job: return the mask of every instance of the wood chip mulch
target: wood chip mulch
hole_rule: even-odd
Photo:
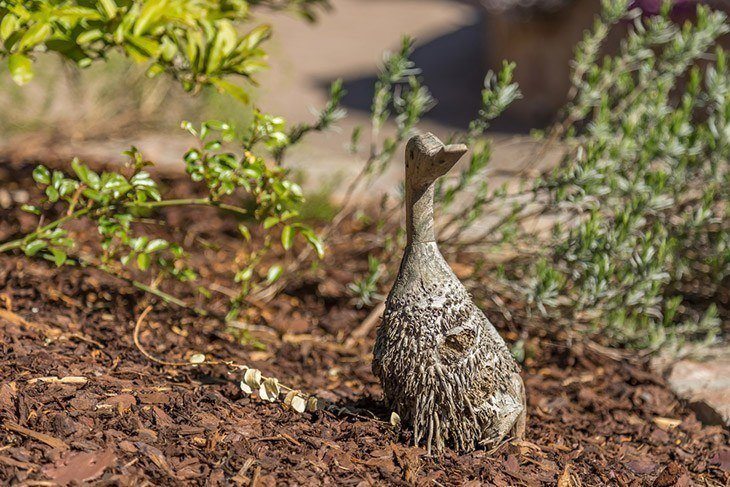
[[[252,308],[244,318],[276,331],[254,335],[266,348],[244,341],[218,323],[160,303],[128,285],[92,269],[63,268],[9,254],[0,255],[0,485],[354,485],[523,485],[718,486],[730,484],[730,433],[722,428],[702,426],[691,412],[639,360],[617,359],[537,323],[507,326],[498,309],[485,310],[509,340],[527,336],[529,353],[523,368],[530,410],[526,440],[506,443],[495,450],[459,455],[451,450],[436,458],[410,443],[409,432],[392,427],[380,400],[381,391],[370,370],[373,331],[345,347],[348,334],[367,318],[368,310],[358,310],[343,287],[367,267],[367,254],[358,249],[356,234],[308,279],[290,286],[272,302]],[[151,353],[166,359],[187,361],[194,352],[256,366],[266,374],[348,410],[349,415],[322,411],[301,414],[240,392],[237,375],[222,366],[167,367],[149,361],[133,343],[132,332],[139,314],[150,304],[154,307],[140,332],[140,340]],[[191,255],[197,263],[207,262],[209,281],[227,270],[217,268],[220,255],[235,239],[235,227],[213,216],[206,218],[170,210],[166,220],[196,233],[198,239],[222,241],[222,251],[205,245]],[[32,227],[34,220],[23,215],[14,199],[24,190],[34,197],[29,174],[32,164],[5,165],[0,171],[0,190],[9,193],[12,204],[0,210],[0,242]],[[167,180],[180,194],[190,194],[188,183]],[[84,235],[93,235],[93,229],[80,227],[80,248],[89,250]],[[168,236],[169,229],[151,225],[145,230]]]

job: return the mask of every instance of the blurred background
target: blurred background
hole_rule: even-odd
[[[316,23],[307,23],[289,14],[255,11],[256,19],[273,25],[274,34],[268,45],[270,68],[257,76],[261,88],[254,88],[254,101],[263,111],[283,116],[290,124],[313,119],[312,110],[324,105],[331,81],[342,77],[348,93],[343,102],[350,115],[339,124],[339,130],[307,139],[290,157],[290,165],[307,169],[308,185],[328,184],[335,187],[337,181],[358,170],[360,161],[354,161],[345,149],[354,127],[367,126],[374,81],[384,51],[397,48],[404,33],[416,37],[415,61],[423,71],[424,80],[439,103],[420,127],[444,137],[455,130],[465,128],[479,107],[481,90],[487,69],[499,67],[503,59],[517,62],[516,79],[525,95],[493,126],[495,164],[508,171],[530,146],[529,130],[549,125],[563,104],[569,87],[570,59],[575,45],[600,9],[599,0],[334,0],[332,11],[324,12]],[[212,119],[245,121],[249,109],[211,89],[192,99],[170,78],[146,79],[143,68],[121,57],[80,71],[53,56],[41,57],[37,77],[23,89],[14,85],[3,65],[0,81],[0,149],[4,154],[25,158],[68,158],[75,156],[94,161],[122,160],[121,152],[134,144],[149,158],[166,167],[182,168],[181,156],[192,141],[179,128],[180,120],[198,121]],[[659,0],[637,1],[647,14],[659,9]],[[675,14],[681,16],[685,7],[693,9],[695,1],[676,1]],[[620,32],[608,44],[618,45]]]

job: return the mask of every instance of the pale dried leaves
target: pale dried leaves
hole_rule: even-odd
[[[243,392],[250,395],[257,391],[260,398],[265,401],[274,402],[282,396],[282,389],[287,391],[284,397],[283,402],[285,406],[299,413],[307,411],[314,411],[318,409],[318,401],[316,397],[312,396],[307,396],[299,391],[291,389],[280,384],[277,378],[264,377],[259,369],[242,366],[244,373],[243,378],[240,383],[240,387]]]

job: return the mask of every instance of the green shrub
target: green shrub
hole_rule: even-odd
[[[238,290],[232,294],[228,318],[233,318],[250,292],[276,281],[284,271],[280,263],[264,263],[276,240],[288,251],[300,237],[321,257],[324,250],[320,238],[296,217],[303,199],[301,188],[288,178],[286,168],[266,162],[265,157],[280,158],[286,148],[298,142],[307,133],[326,129],[339,117],[339,102],[344,92],[339,81],[332,86],[332,98],[314,125],[302,124],[286,134],[283,119],[254,110],[250,122],[241,131],[224,122],[209,121],[196,128],[187,122],[182,125],[199,143],[184,155],[185,169],[192,180],[205,188],[206,197],[174,199],[163,193],[155,180],[145,168],[153,164],[132,148],[128,168],[98,173],[76,159],[67,170],[50,170],[41,165],[34,170],[33,178],[43,191],[45,197],[23,208],[49,222],[19,238],[0,244],[0,253],[17,249],[32,257],[41,257],[61,265],[93,266],[177,305],[189,307],[200,314],[210,314],[207,310],[194,307],[158,288],[154,278],[152,286],[136,280],[141,272],[182,281],[197,281],[197,272],[187,264],[185,249],[178,243],[144,235],[138,223],[166,206],[207,206],[244,220],[238,227],[247,258],[231,262]],[[293,9],[311,21],[316,6],[327,6],[326,0],[90,0],[26,1],[0,0],[0,57],[7,57],[12,78],[21,85],[33,78],[33,59],[40,53],[51,51],[83,68],[119,49],[136,62],[147,63],[150,77],[164,72],[181,82],[186,91],[197,92],[202,86],[212,85],[243,101],[249,101],[244,89],[224,78],[235,76],[248,78],[264,66],[265,53],[260,46],[271,32],[264,24],[241,36],[235,26],[247,20],[250,6]],[[85,218],[97,227],[99,238],[99,255],[82,254],[75,244],[75,236],[66,229],[71,222]],[[250,225],[258,225],[264,234],[263,242],[252,242]],[[231,152],[223,148],[225,144],[238,144],[238,150]],[[54,219],[60,207],[64,215]],[[209,291],[197,288],[206,296]]]
[[[515,191],[497,187],[490,194],[471,168],[484,153],[477,149],[468,168],[453,188],[479,187],[475,198],[446,227],[459,237],[470,225],[470,216],[493,212],[502,216],[486,230],[452,245],[461,249],[507,244],[527,265],[512,270],[510,286],[524,290],[523,296],[541,313],[561,320],[571,327],[587,330],[612,344],[651,349],[689,339],[714,339],[720,322],[716,304],[730,273],[730,170],[730,85],[725,52],[716,45],[719,37],[730,31],[725,14],[699,5],[695,19],[679,27],[669,19],[669,2],[661,15],[645,19],[624,0],[605,1],[602,16],[576,49],[570,103],[566,106],[563,119],[551,129],[532,162],[545,155],[547,147],[560,143],[567,149],[560,165],[534,182]],[[617,54],[599,60],[598,54],[612,26],[629,19],[634,25]],[[548,231],[531,232],[537,218],[548,224]],[[452,193],[444,193],[446,203],[451,203]]]
[[[576,49],[569,103],[532,158],[521,162],[524,170],[533,166],[555,145],[566,149],[560,164],[532,182],[527,179],[516,188],[492,185],[490,176],[490,144],[481,137],[491,121],[521,95],[511,76],[515,66],[505,63],[500,73],[487,75],[480,114],[464,133],[454,134],[449,141],[467,142],[473,153],[456,178],[442,183],[435,191],[441,207],[451,214],[441,218],[439,233],[444,251],[472,250],[489,254],[503,247],[516,255],[505,268],[508,280],[504,289],[512,289],[537,312],[554,317],[573,328],[585,330],[610,344],[651,349],[688,340],[713,340],[720,324],[717,302],[730,274],[730,180],[728,160],[730,144],[730,92],[726,56],[716,41],[729,30],[726,14],[699,5],[695,20],[678,26],[669,19],[669,2],[660,15],[648,18],[629,8],[630,0],[605,0],[602,14]],[[421,99],[397,114],[403,121],[411,113],[416,122],[435,102],[412,72],[409,82],[418,86],[410,92]],[[611,28],[628,20],[634,25],[617,54],[598,59]],[[398,101],[377,98],[373,108],[373,137],[378,137],[380,113],[400,107]],[[363,173],[375,178],[390,160],[370,157],[365,161]],[[473,224],[487,216],[494,218],[485,228]],[[414,70],[416,66],[406,61],[402,69]]]
[[[311,19],[315,4],[327,4],[321,0],[256,1],[236,0],[65,0],[43,1],[0,0],[0,57],[8,57],[8,66],[14,80],[19,84],[27,83],[33,76],[33,60],[39,53],[54,52],[83,68],[104,59],[114,50],[121,50],[134,61],[148,64],[148,75],[153,76],[166,72],[181,82],[186,91],[197,92],[203,85],[212,85],[244,101],[248,99],[245,91],[224,78],[232,75],[249,78],[265,66],[265,54],[260,44],[270,36],[270,26],[260,24],[244,35],[239,35],[236,24],[247,21],[251,5],[265,4],[279,8],[294,8]]]
[[[567,138],[572,148],[557,170],[537,185],[549,193],[548,203],[557,222],[552,247],[535,270],[534,302],[540,304],[559,295],[558,305],[567,312],[570,320],[590,322],[614,343],[654,349],[672,338],[713,338],[719,323],[716,306],[712,303],[718,296],[724,279],[730,274],[730,226],[727,219],[730,200],[730,84],[725,53],[715,43],[729,29],[725,14],[699,6],[696,21],[678,27],[669,19],[667,7],[663,15],[645,19],[636,18],[634,28],[616,56],[594,63],[597,42],[589,35],[580,50],[575,71],[586,74],[576,80],[576,97],[568,115],[585,127]],[[603,25],[618,20],[618,15],[606,11]],[[592,36],[606,31],[600,26]]]

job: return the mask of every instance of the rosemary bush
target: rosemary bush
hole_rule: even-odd
[[[730,87],[726,55],[716,44],[718,37],[730,31],[725,14],[699,5],[695,21],[677,27],[669,18],[669,2],[659,16],[641,19],[635,11],[626,12],[628,1],[607,2],[602,20],[580,45],[575,68],[575,99],[568,108],[567,141],[571,147],[559,168],[535,185],[535,192],[547,192],[547,206],[555,221],[550,249],[532,270],[531,300],[545,313],[546,307],[559,308],[574,322],[590,324],[614,343],[654,349],[670,340],[714,337],[720,323],[716,303],[730,274],[730,227],[727,216],[730,199]],[[634,20],[634,27],[617,55],[596,62],[597,50],[611,24],[622,18]]]
[[[448,208],[456,195],[471,187],[473,195],[444,225],[447,247],[490,252],[501,246],[517,253],[507,269],[506,288],[519,290],[518,295],[539,312],[611,344],[653,350],[661,346],[679,346],[686,340],[712,341],[717,335],[721,321],[717,304],[724,298],[730,273],[730,224],[727,217],[730,198],[730,87],[726,56],[716,41],[730,30],[725,14],[699,5],[695,19],[680,26],[670,20],[670,2],[666,2],[660,16],[644,17],[625,0],[605,0],[601,16],[576,49],[569,102],[560,121],[548,131],[540,148],[523,165],[530,168],[556,143],[566,149],[559,166],[516,188],[490,188],[486,171],[490,154],[478,143],[470,163],[453,185],[439,193]],[[509,83],[507,65],[493,90],[486,89],[482,118],[520,95]],[[622,21],[633,25],[617,54],[599,59],[599,53],[611,29]],[[475,236],[464,236],[476,217],[496,214],[498,218]],[[484,123],[481,119],[472,123],[465,139]]]
[[[508,264],[498,267],[497,277],[532,309],[611,344],[653,350],[661,346],[678,346],[686,340],[714,340],[722,318],[716,303],[726,299],[730,262],[729,192],[730,96],[726,55],[716,41],[729,30],[726,15],[699,5],[695,19],[679,26],[671,21],[669,1],[658,16],[644,17],[625,0],[604,0],[602,13],[577,47],[572,72],[572,86],[562,118],[544,135],[542,144],[522,166],[530,169],[553,146],[565,148],[561,164],[532,181],[526,179],[517,187],[493,186],[490,175],[490,145],[482,136],[492,120],[522,95],[511,79],[515,66],[506,62],[500,72],[487,75],[479,114],[464,133],[453,134],[449,141],[466,142],[472,149],[471,157],[455,179],[441,183],[436,192],[441,208],[450,213],[441,224],[442,247],[448,252],[464,250],[488,254],[503,247],[516,255]],[[414,127],[402,121],[420,119],[434,103],[404,49],[397,63],[386,63],[386,68],[408,71],[410,94],[391,101],[377,90],[389,80],[385,75],[378,80],[373,106],[372,134],[376,139],[382,125],[379,117],[390,108],[397,110],[397,134]],[[617,54],[598,58],[610,30],[623,21],[633,25]],[[387,275],[370,271],[366,277],[351,284],[350,290],[360,296]],[[364,164],[365,179],[381,174],[391,158],[370,156]],[[488,215],[493,221],[480,230],[473,224]],[[386,257],[393,240],[383,239]],[[385,142],[385,149],[403,137]]]

